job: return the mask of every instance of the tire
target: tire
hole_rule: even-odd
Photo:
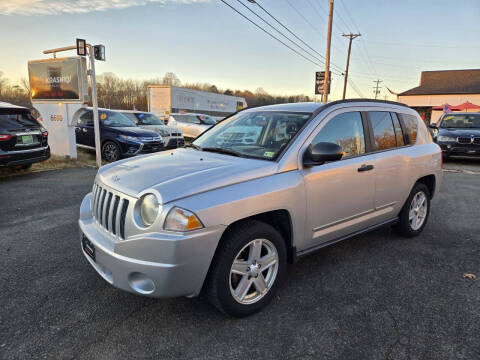
[[[286,268],[286,247],[284,239],[276,229],[265,223],[254,220],[249,220],[233,226],[224,236],[212,262],[206,283],[206,295],[210,302],[219,310],[225,314],[235,317],[243,317],[248,316],[260,310],[270,302],[285,276]],[[260,248],[260,256],[255,256],[255,252]],[[233,266],[235,260],[237,260],[235,270]],[[261,293],[258,288],[263,289]],[[239,294],[236,298],[234,294]]]
[[[31,168],[32,167],[32,163],[29,164],[21,165],[21,169],[26,170]]]
[[[120,159],[121,157],[121,152],[120,148],[115,142],[111,141],[106,141],[102,146],[102,158],[108,162],[114,162]]]
[[[400,213],[397,229],[402,236],[409,238],[417,236],[422,232],[428,220],[430,209],[430,202],[431,196],[428,187],[424,184],[420,183],[416,183],[411,192]],[[426,208],[421,207],[416,210],[412,210],[415,205],[414,201],[421,202],[425,204]],[[419,217],[423,217],[423,220],[419,221]]]

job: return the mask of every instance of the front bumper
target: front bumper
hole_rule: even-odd
[[[480,145],[474,144],[461,144],[454,142],[438,142],[438,144],[441,148],[444,156],[467,156],[480,157]]]
[[[48,145],[43,147],[25,150],[7,151],[0,151],[0,166],[10,166],[25,165],[38,162],[44,161],[50,158],[50,148]]]
[[[224,230],[224,225],[183,234],[167,232],[155,233],[145,233],[131,236],[124,240],[117,239],[98,224],[91,214],[91,193],[84,198],[81,206],[79,223],[80,233],[80,241],[85,236],[95,248],[95,261],[86,253],[82,244],[82,252],[91,265],[107,282],[120,289],[137,294],[156,297],[197,296],[201,290],[217,245]]]
[[[127,140],[121,142],[122,152],[122,157],[134,156],[138,154],[143,154],[156,152],[161,151],[165,148],[165,144],[163,141],[159,141],[145,142],[141,143]]]

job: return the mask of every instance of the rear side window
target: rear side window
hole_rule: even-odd
[[[397,146],[396,136],[393,124],[392,119],[389,112],[369,112],[374,138],[374,144],[375,150],[385,150],[393,148]]]
[[[409,144],[413,144],[416,142],[418,125],[417,119],[415,116],[406,114],[400,114],[402,120],[405,127],[406,134],[408,135],[408,142]]]
[[[394,126],[397,144],[397,146],[404,146],[405,144],[404,136],[403,133],[398,117],[396,113],[391,113],[392,118]]]
[[[2,109],[0,112],[0,125],[7,127],[17,128],[19,126],[29,126],[27,127],[36,126],[40,126],[36,119],[31,115],[29,111],[25,110],[9,109]]]
[[[321,130],[314,139],[312,143],[315,145],[320,142],[332,142],[342,147],[344,154],[343,158],[355,156],[365,153],[365,141],[363,125],[361,116],[359,112],[348,112],[336,116],[329,121]]]

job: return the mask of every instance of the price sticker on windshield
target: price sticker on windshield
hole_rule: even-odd
[[[264,154],[264,156],[268,158],[272,158],[275,154],[275,152],[269,151],[265,151]]]

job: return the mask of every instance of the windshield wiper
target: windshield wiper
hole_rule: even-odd
[[[204,149],[199,146],[195,144],[190,143],[192,144],[187,144],[183,147],[185,147],[189,148],[187,147],[193,148],[199,151],[201,151]]]
[[[240,157],[244,156],[243,155],[239,153],[232,150],[223,148],[215,147],[205,147],[207,148],[203,148],[203,151],[215,152],[218,153],[230,155]]]

